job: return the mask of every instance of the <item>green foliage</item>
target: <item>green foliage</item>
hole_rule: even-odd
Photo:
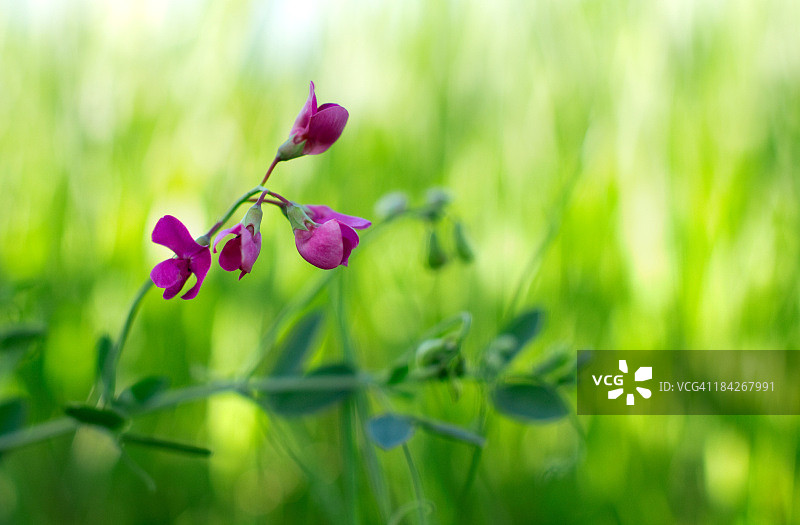
[[[200,457],[207,457],[211,455],[212,451],[206,448],[196,446],[163,439],[150,436],[142,436],[137,434],[125,433],[120,436],[120,442],[124,445],[134,445],[169,452],[183,454]]]
[[[26,418],[26,403],[21,399],[11,399],[0,401],[0,435],[9,433],[22,427]]]
[[[171,382],[169,378],[164,376],[149,376],[138,381],[126,389],[119,395],[118,402],[123,405],[142,405],[155,396],[167,390]]]
[[[113,431],[121,429],[126,422],[126,417],[114,409],[100,409],[85,405],[73,405],[65,408],[64,411],[68,416],[80,423],[97,426]]]
[[[7,352],[12,352],[26,349],[30,345],[42,339],[46,333],[45,327],[31,326],[20,326],[9,329],[0,333],[0,353]]]
[[[266,399],[267,403],[267,409],[281,415],[288,416],[295,416],[306,415],[318,412],[333,406],[347,399],[354,391],[355,387],[342,387],[327,389],[303,389],[304,378],[319,378],[330,377],[346,379],[356,377],[356,371],[348,364],[342,363],[322,366],[311,371],[303,377],[297,377],[297,387],[295,391],[269,395]]]
[[[367,425],[367,431],[370,438],[375,444],[385,450],[389,450],[405,443],[414,436],[415,430],[414,422],[411,418],[394,414],[385,414],[370,419]]]
[[[566,416],[570,410],[562,398],[554,388],[545,384],[529,382],[509,382],[500,384],[493,390],[492,399],[495,407],[500,413],[524,422],[543,423],[557,420]]]
[[[313,347],[312,343],[321,325],[323,317],[321,312],[316,311],[305,315],[293,327],[281,345],[278,359],[272,368],[271,375],[276,376],[295,375],[302,372],[303,365]]]

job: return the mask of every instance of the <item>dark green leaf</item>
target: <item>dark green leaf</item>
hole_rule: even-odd
[[[12,432],[22,427],[25,421],[27,412],[25,402],[21,399],[15,398],[0,402],[0,435]]]
[[[170,379],[165,376],[151,376],[143,379],[134,384],[122,392],[119,397],[119,401],[125,404],[132,405],[140,405],[145,403],[154,396],[166,390],[170,384]]]
[[[429,237],[428,244],[427,264],[429,268],[436,270],[444,266],[447,262],[448,258],[442,246],[436,231],[432,230]]]
[[[110,430],[117,430],[123,426],[125,422],[125,417],[115,410],[101,409],[83,405],[74,405],[65,408],[65,413],[69,416],[81,423],[104,427]]]
[[[277,413],[288,416],[304,415],[316,412],[332,406],[344,400],[351,395],[355,387],[347,388],[338,387],[334,389],[326,390],[315,388],[306,390],[300,389],[290,392],[272,394],[267,397],[269,409]],[[304,377],[308,378],[330,376],[355,377],[355,370],[349,365],[343,363],[323,366],[314,370]],[[302,384],[303,378],[298,376],[298,383]]]
[[[548,385],[533,383],[506,383],[498,386],[493,393],[493,402],[498,411],[510,417],[526,422],[546,422],[556,420],[566,416],[569,412],[567,405],[556,391]]]
[[[522,313],[513,320],[501,333],[510,335],[516,338],[518,347],[517,351],[521,350],[524,346],[538,335],[543,327],[544,313],[541,309],[533,309]]]
[[[27,327],[15,327],[0,334],[0,352],[5,351],[12,351],[25,348],[27,346],[43,338],[46,332],[44,327],[31,326]]]
[[[109,354],[110,356],[114,344],[110,336],[106,334],[98,339],[96,346],[96,354],[97,358],[96,363],[96,375],[105,390],[109,388],[110,384],[107,380],[110,374],[114,374],[113,364],[109,362]]]
[[[504,369],[519,353],[525,346],[529,342],[540,333],[543,323],[543,311],[539,309],[533,309],[522,313],[506,326],[490,344],[486,351],[484,358],[487,368],[491,375],[495,375]]]
[[[409,373],[409,363],[405,363],[394,367],[391,372],[387,381],[387,385],[395,385],[403,382]]]
[[[279,376],[294,375],[300,373],[311,348],[311,344],[321,324],[322,316],[320,312],[316,311],[306,315],[299,321],[295,325],[291,330],[282,343],[279,356],[273,368],[271,376]]]
[[[405,443],[414,435],[415,430],[414,421],[407,417],[391,414],[386,414],[373,418],[367,423],[367,432],[371,440],[386,451]]]
[[[480,447],[485,446],[485,438],[479,435],[460,427],[446,423],[419,418],[415,418],[416,423],[424,430],[441,436],[447,438],[468,443]]]
[[[535,377],[542,378],[564,367],[572,362],[574,364],[575,360],[568,347],[558,347],[548,355],[534,367],[533,374]],[[574,366],[572,367],[574,371]]]
[[[162,439],[149,436],[143,436],[127,433],[120,437],[122,443],[126,445],[133,444],[158,449],[169,452],[173,452],[187,454],[196,456],[207,457],[211,455],[212,451],[206,448],[196,446]]]
[[[453,228],[453,232],[454,242],[457,254],[460,259],[465,262],[472,262],[474,259],[474,252],[470,242],[467,237],[461,222],[456,222]]]

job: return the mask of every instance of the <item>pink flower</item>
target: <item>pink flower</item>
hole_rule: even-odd
[[[341,135],[349,116],[347,110],[338,104],[327,103],[317,107],[314,82],[311,82],[309,95],[290,132],[290,138],[278,149],[278,159],[283,160],[288,160],[302,155],[319,154],[327,150]]]
[[[359,239],[355,229],[364,229],[370,226],[371,222],[362,218],[339,213],[326,206],[314,205],[301,207],[306,218],[299,223],[304,227],[298,227],[298,221],[292,220],[292,216],[297,214],[289,214],[294,230],[296,245],[299,253],[305,260],[313,265],[322,269],[333,269],[340,265],[347,266],[349,257],[353,249],[357,247]]]
[[[203,281],[210,268],[211,258],[209,247],[201,245],[193,239],[188,230],[178,219],[170,215],[166,215],[157,222],[152,234],[152,241],[169,248],[174,251],[177,257],[165,260],[155,266],[149,275],[157,287],[165,289],[163,297],[169,299],[175,297],[182,289],[193,272],[197,276],[197,283],[180,298],[187,300],[196,297]]]
[[[233,227],[219,232],[214,241],[214,254],[217,250],[217,245],[223,237],[229,234],[236,236],[226,243],[221,252],[219,259],[220,266],[227,271],[241,270],[239,280],[246,274],[251,272],[253,265],[261,250],[261,235],[259,230],[262,213],[259,205],[251,207],[243,222],[238,224]]]

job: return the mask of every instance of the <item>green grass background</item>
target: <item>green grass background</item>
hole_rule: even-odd
[[[258,183],[306,97],[308,80],[316,81],[319,101],[342,103],[351,113],[344,135],[328,153],[280,164],[269,187],[298,202],[328,204],[345,213],[374,218],[373,205],[386,192],[402,189],[419,203],[430,186],[446,187],[455,196],[451,211],[467,225],[478,255],[473,266],[453,263],[436,273],[424,268],[426,227],[414,221],[398,222],[357,250],[342,282],[358,359],[370,371],[387,366],[429,326],[464,309],[473,313],[475,323],[464,350],[472,363],[510,314],[524,306],[539,305],[547,311],[547,328],[515,363],[523,371],[550,347],[646,349],[797,349],[800,344],[800,179],[800,4],[790,2],[416,1],[381,3],[354,0],[316,2],[4,2],[0,10],[0,327],[37,322],[47,325],[47,339],[12,369],[0,369],[0,398],[22,396],[31,402],[31,422],[57,417],[65,403],[86,400],[94,378],[94,341],[103,332],[117,333],[133,296],[153,265],[169,254],[148,239],[159,216],[177,214],[197,236],[240,194]],[[472,449],[420,434],[410,443],[436,523],[759,524],[800,523],[800,428],[795,417],[584,417],[585,442],[568,422],[530,427],[492,416],[477,482],[466,499],[459,497]],[[287,425],[235,396],[224,396],[136,420],[136,430],[209,446],[216,453],[207,461],[132,449],[132,455],[159,485],[153,494],[122,464],[107,437],[90,430],[7,454],[0,463],[0,523],[339,523],[346,516],[339,420],[335,411]],[[196,301],[164,301],[153,291],[145,301],[119,368],[121,387],[149,374],[166,374],[177,386],[235,374],[279,311],[322,272],[299,259],[287,221],[266,209],[262,253],[252,274],[241,281],[214,267]],[[457,402],[446,387],[428,387],[401,408],[467,426],[477,419],[480,391],[468,384]],[[402,451],[379,452],[395,510],[414,498]],[[379,520],[368,482],[359,469],[358,506],[364,523]],[[314,361],[336,360],[342,352],[330,319]]]

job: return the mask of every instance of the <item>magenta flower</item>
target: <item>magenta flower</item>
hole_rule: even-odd
[[[262,216],[260,205],[254,205],[248,212],[242,222],[229,229],[223,230],[214,238],[214,254],[217,250],[217,245],[223,237],[229,234],[236,235],[233,239],[229,240],[222,249],[219,259],[220,266],[227,271],[241,270],[239,280],[246,274],[251,272],[253,265],[261,250],[261,235],[259,230]]]
[[[370,226],[371,222],[362,218],[339,213],[326,206],[318,205],[301,206],[305,216],[301,223],[304,228],[297,227],[298,222],[292,220],[292,213],[289,220],[293,223],[296,245],[299,253],[305,260],[313,265],[322,269],[333,269],[340,265],[347,266],[349,257],[353,249],[357,247],[359,239],[355,229],[364,229]]]
[[[178,219],[170,215],[166,215],[157,222],[152,234],[152,241],[162,245],[174,251],[177,257],[165,260],[155,266],[151,272],[150,276],[155,285],[165,289],[163,297],[169,299],[175,297],[182,289],[193,272],[197,278],[196,284],[180,298],[187,300],[196,297],[204,279],[210,268],[211,258],[209,247],[200,244],[193,239],[188,230]]]
[[[278,149],[278,159],[287,160],[304,155],[319,154],[325,151],[341,136],[349,115],[346,109],[337,104],[327,103],[317,107],[314,82],[311,82],[309,95],[290,132],[290,138]]]

